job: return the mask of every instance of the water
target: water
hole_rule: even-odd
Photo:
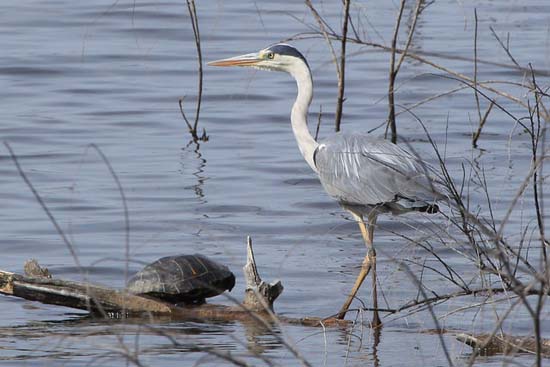
[[[0,137],[14,148],[23,168],[74,245],[88,280],[121,288],[124,284],[125,254],[125,227],[122,200],[108,169],[89,144],[96,144],[105,153],[123,185],[130,214],[130,271],[136,271],[142,263],[173,253],[202,253],[228,265],[240,278],[232,294],[239,298],[245,289],[239,271],[245,261],[244,236],[252,235],[262,276],[267,280],[282,279],[285,289],[275,308],[286,316],[331,315],[340,307],[357,274],[365,250],[355,224],[326,194],[299,154],[289,126],[289,110],[295,94],[294,81],[282,74],[206,67],[200,126],[205,128],[211,140],[198,146],[190,141],[176,101],[184,95],[186,113],[193,119],[197,79],[195,45],[184,2],[105,1],[79,3],[68,1],[5,2],[0,13],[0,101]],[[237,323],[211,325],[168,321],[156,323],[153,330],[131,320],[113,325],[89,319],[72,310],[1,297],[0,362],[5,365],[126,365],[125,348],[145,365],[224,365],[194,345],[231,353],[251,364],[263,364],[253,352],[284,366],[300,364],[278,338],[289,340],[311,365],[366,365],[399,366],[448,364],[437,335],[421,332],[434,327],[428,313],[387,317],[378,346],[367,329],[329,331],[285,325],[273,333]],[[440,147],[445,147],[450,171],[460,179],[462,162],[469,160],[484,166],[497,217],[502,217],[529,167],[529,140],[507,115],[495,109],[486,125],[477,150],[471,150],[470,135],[476,126],[477,113],[472,90],[466,90],[415,109]],[[316,24],[304,4],[292,1],[268,3],[241,0],[229,2],[200,2],[198,8],[204,60],[211,60],[256,50],[288,36],[309,31],[305,24]],[[21,272],[24,261],[33,256],[60,278],[81,279],[82,274],[2,147],[0,153],[1,269]],[[510,31],[512,52],[522,65],[531,62],[535,68],[548,71],[548,4],[542,0],[517,1],[476,2],[479,19],[478,53],[482,59],[510,63],[490,33],[491,25],[504,40]],[[416,297],[417,288],[395,260],[408,259],[438,266],[433,257],[393,233],[414,237],[445,223],[443,217],[380,217],[376,239],[380,287],[391,308]],[[388,53],[350,45],[343,130],[370,130],[386,119]],[[473,56],[473,2],[437,1],[421,16],[412,48],[417,52],[442,52],[449,57],[432,59],[458,72],[472,75],[472,64],[452,58]],[[331,134],[336,90],[334,67],[322,38],[295,42],[312,65],[316,90],[310,118],[315,122],[321,105],[323,112],[320,137]],[[458,83],[438,76],[442,73],[416,62],[405,62],[399,77],[398,104],[408,105],[455,87]],[[362,11],[356,28],[366,40],[389,44],[398,5],[379,1],[353,4],[353,12]],[[442,327],[461,331],[491,330],[495,316],[489,307],[448,314],[440,320]],[[399,131],[422,155],[435,162],[434,155],[419,124],[406,113],[399,116]],[[442,246],[437,252],[468,280],[477,272],[462,256]],[[510,69],[480,64],[480,79],[521,81],[521,74]],[[524,200],[506,228],[516,238],[531,215],[530,201]],[[532,333],[530,320],[523,309],[516,310],[506,330],[519,335]],[[450,335],[442,336],[454,364],[466,363],[469,351]],[[336,28],[341,11],[339,2],[319,4],[321,11]],[[424,280],[439,292],[449,292],[448,284],[434,272],[426,272]],[[455,299],[437,310],[442,314],[482,299]],[[522,118],[526,111],[501,97],[498,101]],[[479,358],[477,365],[502,365],[503,357]],[[483,194],[473,183],[470,188],[474,205],[483,203]],[[359,298],[370,305],[369,285],[365,284]],[[174,345],[157,331],[173,335],[180,345]],[[503,85],[503,89],[521,97],[520,90]],[[520,356],[518,362],[531,365],[531,356]],[[229,303],[221,297],[214,302]]]

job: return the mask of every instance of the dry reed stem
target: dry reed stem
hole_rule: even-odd
[[[406,57],[408,57],[423,64],[430,66],[445,73],[446,74],[451,75],[463,81],[468,82],[473,84],[473,79],[463,74],[436,63],[422,56],[418,53],[414,53],[403,49],[396,48],[395,52],[399,54],[405,53]],[[491,83],[478,82],[477,86],[512,101],[525,108],[528,108],[527,104],[521,99],[510,94],[489,86],[488,84],[495,84],[496,82],[503,83],[508,83],[505,81],[491,81]],[[358,44],[380,49],[391,52],[391,48],[374,42],[370,42],[348,37],[347,42]],[[327,35],[334,40],[341,40],[341,36],[337,34],[333,33]],[[541,114],[541,117],[546,120],[550,119],[550,114]],[[514,69],[524,71],[524,68],[519,69],[513,66]],[[301,37],[295,36],[290,39],[298,39]],[[316,37],[314,34],[309,37]],[[536,73],[543,73],[537,70]],[[492,64],[499,64],[497,63],[489,63]],[[510,67],[510,64],[505,66]]]
[[[412,23],[409,30],[403,53],[402,52],[396,66],[395,65],[395,61],[396,43],[398,35],[399,25],[400,24],[405,1],[402,1],[392,40],[392,47],[390,63],[390,71],[388,91],[388,103],[389,107],[388,120],[388,125],[391,131],[391,141],[396,144],[397,140],[397,132],[395,106],[395,82],[399,71],[412,42],[418,18],[421,12],[421,7],[423,3],[423,0],[417,0],[415,8],[413,12]]]
[[[317,122],[314,139],[316,140],[314,141],[318,141],[318,138],[321,124],[322,120],[322,105],[320,105],[319,108],[319,110]]]
[[[338,83],[338,88],[337,111],[339,106],[340,96],[340,92],[343,98],[344,86],[343,79],[343,73],[341,68],[338,63],[338,58],[335,51],[328,33],[327,28],[331,31],[332,35],[334,33],[326,21],[322,17],[315,8],[310,0],[305,0],[305,4],[307,5],[311,12],[319,27],[319,31],[323,36],[326,42],[331,54],[332,61],[335,65]],[[344,46],[343,52],[345,52],[345,48],[347,32],[347,21],[343,21],[346,27],[346,36],[343,36],[340,40]],[[335,130],[339,131],[340,129],[341,109],[340,107],[340,117],[335,119]],[[347,4],[348,13],[349,11],[349,2],[352,0],[344,0]],[[346,17],[347,20],[350,17]],[[345,66],[345,60],[344,63]]]
[[[401,0],[399,9],[394,28],[392,40],[391,42],[390,57],[389,82],[388,87],[388,106],[389,110],[388,114],[387,123],[391,131],[391,142],[396,143],[397,139],[397,135],[395,117],[394,87],[396,75],[395,66],[395,60],[397,41],[400,26],[406,0]],[[386,129],[386,136],[387,134],[387,127]]]
[[[198,19],[194,0],[186,0],[188,10],[191,22],[197,54],[198,68],[198,83],[197,100],[193,125],[190,123],[184,112],[182,104],[185,97],[179,98],[179,105],[182,116],[194,141],[196,142],[200,140],[207,141],[208,137],[204,128],[202,134],[199,138],[197,129],[199,121],[202,100],[203,84],[203,67],[202,56],[201,43]]]
[[[351,0],[344,0],[344,17],[342,29],[341,51],[339,71],[338,80],[338,92],[336,108],[335,117],[335,130],[336,132],[340,131],[341,121],[342,116],[343,104],[345,100],[344,96],[345,86],[345,72],[346,52],[346,48],[348,27],[349,15],[349,11]]]
[[[65,244],[71,255],[75,264],[79,270],[82,276],[83,274],[82,267],[80,261],[73,245],[62,229],[61,227],[32,183],[23,170],[16,155],[13,150],[10,144],[6,140],[3,143],[7,149],[14,164],[20,176],[23,180],[32,193],[36,200],[40,205],[42,209],[46,214],[56,230]]]
[[[489,26],[490,31],[491,29],[492,34],[497,41],[504,50],[512,62],[516,67],[521,68],[519,64],[512,55],[510,51],[509,40],[509,32],[508,35],[506,45],[503,42],[497,34],[492,26]]]
[[[492,109],[496,102],[493,98],[490,103],[483,116],[480,117],[480,119],[478,127],[472,136],[472,146],[475,148],[479,147],[477,143],[481,135],[482,130]],[[477,97],[477,93],[476,91],[476,95]]]
[[[478,28],[478,21],[477,10],[478,9],[474,8],[474,64],[474,73],[473,80],[474,86],[478,86],[477,79],[478,72],[477,59],[477,50]],[[482,118],[480,105],[480,101],[477,88],[474,88],[474,93],[478,115],[478,123],[481,127],[482,122]],[[481,128],[478,129],[481,130]]]

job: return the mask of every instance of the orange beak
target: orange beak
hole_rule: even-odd
[[[234,66],[252,66],[263,60],[258,57],[258,53],[251,53],[249,54],[241,55],[235,57],[208,62],[208,65],[213,66],[219,66],[223,67]]]

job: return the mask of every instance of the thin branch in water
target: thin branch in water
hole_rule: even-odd
[[[197,132],[190,123],[189,120],[186,115],[183,108],[183,102],[185,98],[186,97],[180,97],[178,101],[180,112],[187,126],[192,137],[192,141],[194,142],[198,142],[199,140],[204,141],[208,141],[209,137],[206,133],[205,129],[203,129],[203,134],[199,137],[197,134]]]
[[[336,68],[338,79],[340,79],[340,70],[338,65],[336,53],[332,44],[329,34],[326,29],[327,27],[330,29],[325,21],[317,11],[311,2],[311,0],[305,0],[306,5],[308,6],[318,24],[319,28],[319,33],[322,34],[326,41],[332,56],[332,60]],[[335,34],[332,30],[331,34]]]
[[[543,271],[545,278],[541,285],[548,286],[548,260],[545,235],[543,199],[543,168],[544,160],[542,160],[538,170],[533,173],[533,193],[536,210],[537,225],[539,230],[539,235],[541,238],[541,250],[544,267]],[[538,157],[538,153],[541,136],[541,125],[539,104],[541,104],[536,81],[534,73],[532,71],[532,83],[534,88],[535,104],[534,113],[536,116],[536,125],[533,117],[533,113],[530,113],[532,144],[532,160],[535,164]],[[533,318],[535,339],[536,343],[536,360],[537,366],[542,366],[542,359],[541,314],[547,297],[542,291],[542,287],[539,295],[535,315]],[[544,143],[541,152],[540,158],[544,158]],[[542,137],[544,140],[545,134],[545,129],[543,129]]]
[[[388,123],[391,133],[391,140],[393,143],[397,143],[397,131],[395,117],[396,119],[395,106],[395,100],[394,96],[395,92],[395,80],[410,46],[414,35],[418,18],[421,12],[421,6],[424,0],[417,0],[413,15],[411,26],[409,30],[405,46],[396,65],[395,64],[395,59],[397,48],[397,40],[402,16],[406,0],[402,0],[401,2],[399,11],[395,26],[392,40],[390,64],[390,69],[388,89],[388,102],[389,108],[388,119]]]
[[[388,125],[391,131],[391,141],[396,144],[397,140],[397,136],[395,118],[394,88],[395,80],[396,76],[395,67],[395,62],[397,39],[406,0],[401,0],[399,10],[394,29],[391,45],[389,78],[388,91],[388,105],[389,109],[388,120]],[[386,129],[386,137],[387,135],[387,127]]]
[[[334,32],[312,4],[311,0],[305,0],[305,2],[319,26],[319,32],[323,35],[331,53],[332,61],[335,65],[338,82],[338,90],[337,109],[335,121],[335,129],[338,133],[340,129],[340,123],[342,111],[342,105],[344,100],[343,96],[344,92],[344,84],[343,80],[344,76],[343,66],[345,66],[345,58],[343,57],[345,52],[345,46],[347,42],[347,24],[349,17],[349,2],[352,0],[344,0],[345,7],[347,6],[346,18],[345,18],[343,27],[346,29],[346,33],[339,39],[342,43],[342,48],[341,65],[338,64],[338,58],[335,51],[328,33],[327,28],[334,34]],[[337,112],[339,108],[340,112]]]
[[[543,202],[543,175],[544,160],[542,160],[540,166],[539,170],[534,172],[533,177],[533,193],[536,212],[537,223],[541,240],[541,248],[544,264],[548,264],[548,260],[545,237],[544,215]],[[546,128],[541,129],[540,101],[542,97],[539,95],[535,76],[532,72],[532,83],[534,87],[535,104],[534,109],[530,110],[532,157],[533,164],[536,163],[541,138],[545,139],[546,134]],[[544,157],[544,144],[545,140],[541,142],[543,143],[540,155],[541,160]]]
[[[13,150],[8,142],[4,141],[4,146],[8,149],[10,156],[16,167],[19,174],[29,188],[40,205],[48,217],[58,233],[67,247],[79,271],[83,274],[81,265],[73,245],[67,237],[59,224],[36,189],[27,176],[20,165],[18,159]]]
[[[477,49],[478,27],[478,23],[477,10],[478,9],[474,8],[474,69],[473,84],[477,87],[478,84],[477,81],[478,68],[477,63]],[[478,93],[478,89],[474,87],[474,93],[478,115],[478,119],[480,127],[479,130],[481,130],[482,120],[480,101]]]
[[[342,29],[341,50],[338,83],[338,93],[336,109],[335,118],[335,131],[338,132],[340,131],[341,121],[342,116],[343,104],[345,100],[344,96],[345,86],[345,74],[346,48],[348,27],[349,15],[349,11],[351,0],[344,0],[344,17]]]
[[[189,121],[184,111],[183,106],[183,102],[185,98],[185,96],[180,98],[179,98],[178,102],[181,114],[183,118],[186,123],[190,133],[193,134],[193,127]]]
[[[423,64],[428,65],[445,73],[456,77],[450,79],[457,79],[463,82],[473,83],[473,80],[469,77],[463,74],[450,69],[434,62],[420,55],[423,54],[430,55],[431,53],[424,52],[420,53],[413,53],[409,51],[406,56]],[[514,102],[523,107],[528,108],[526,103],[523,100],[508,93],[492,87],[484,83],[478,83],[478,87],[494,93]],[[391,52],[391,47],[376,43],[348,37],[348,42],[359,44]],[[525,68],[520,68],[510,65],[484,61],[484,63],[497,66],[511,68],[516,70],[525,71]],[[341,36],[337,34],[326,35],[335,40],[340,40]],[[550,118],[550,114],[544,109],[545,113],[540,115],[546,120]],[[546,72],[541,70],[537,70],[534,72],[538,75],[550,75]],[[308,37],[302,37],[301,39],[310,38],[318,37],[318,32]],[[404,49],[396,49],[395,53],[404,53]],[[446,55],[440,54],[433,54],[438,57],[446,57]],[[296,36],[290,39],[300,39]],[[454,59],[458,59],[456,56]]]
[[[411,270],[406,264],[402,263],[402,265],[405,271],[412,280],[418,287],[424,299],[428,299],[428,297],[418,278],[414,274]],[[440,341],[441,345],[449,366],[454,366],[454,365],[449,352],[442,335],[440,333],[438,334]],[[442,330],[438,319],[435,313],[431,304],[428,304],[428,309],[435,325],[438,330]]]
[[[477,129],[472,136],[472,145],[475,149],[476,148],[478,147],[477,143],[480,136],[483,128],[492,109],[496,102],[495,99],[492,99],[487,109],[484,114],[481,118]],[[477,97],[477,93],[476,91],[476,95]]]
[[[417,0],[413,15],[412,23],[409,30],[406,43],[402,53],[400,53],[400,57],[394,71],[397,75],[403,62],[406,56],[412,42],[416,28],[418,18],[422,11],[422,6],[425,0]]]
[[[202,65],[202,55],[200,37],[199,27],[195,4],[194,0],[187,0],[187,5],[190,17],[193,30],[197,53],[198,61],[199,74],[198,89],[198,97],[196,109],[195,119],[193,129],[196,133],[197,126],[199,119],[200,111],[202,96],[203,72]]]
[[[519,68],[522,68],[512,55],[510,51],[509,44],[509,32],[508,35],[506,45],[505,45],[496,33],[493,27],[489,25],[489,28],[495,38],[500,45],[504,50],[514,65],[515,65]]]
[[[455,80],[466,85],[471,88],[477,89],[478,93],[489,101],[492,101],[493,104],[503,112],[514,120],[514,121],[528,131],[528,127],[521,120],[516,117],[501,105],[481,91],[480,89],[473,84],[473,80],[467,77],[463,78],[459,76],[460,77],[432,74],[440,77],[448,79]],[[504,96],[505,93],[502,94],[497,91],[478,83],[478,86],[488,90]],[[528,105],[518,100],[518,104],[528,108]]]
[[[204,129],[201,137],[199,137],[197,131],[201,108],[203,85],[203,68],[201,44],[199,26],[195,3],[195,0],[186,0],[188,10],[191,21],[197,53],[198,61],[198,91],[194,122],[192,125],[188,120],[183,112],[182,101],[183,101],[183,97],[179,99],[180,110],[189,130],[190,133],[194,141],[200,140],[204,141],[209,140]]]
[[[105,164],[114,180],[116,184],[120,194],[123,206],[124,213],[125,227],[125,264],[124,275],[125,285],[128,281],[129,266],[130,254],[130,227],[129,212],[126,198],[121,182],[107,157],[104,153],[95,143],[89,144],[99,155]]]
[[[318,141],[318,135],[320,130],[320,126],[322,121],[322,105],[319,106],[319,111],[317,123],[315,134],[315,141]]]

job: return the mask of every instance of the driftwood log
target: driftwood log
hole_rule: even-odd
[[[518,353],[524,353],[535,354],[537,351],[537,343],[534,336],[515,336],[504,334],[495,335],[489,334],[470,334],[462,333],[456,335],[456,339],[472,347],[477,354],[488,355],[503,354],[510,355]],[[540,351],[542,356],[546,358],[550,358],[550,340],[548,339],[541,340]]]
[[[247,324],[258,323],[267,326],[277,322],[310,326],[333,326],[337,325],[344,326],[348,325],[348,321],[332,319],[325,320],[315,317],[293,318],[277,316],[273,313],[273,303],[282,292],[283,287],[280,281],[269,284],[263,281],[258,272],[250,239],[247,242],[247,262],[243,269],[247,285],[243,302],[232,306],[212,304],[177,306],[158,300],[130,294],[124,290],[117,290],[88,283],[71,281],[53,278],[48,269],[42,267],[34,260],[27,261],[24,267],[25,275],[0,270],[0,293],[33,301],[85,310],[101,317],[131,317],[145,314],[163,321],[167,319],[182,321],[188,320],[208,322],[221,321],[241,321]],[[520,337],[520,336],[460,333],[455,336],[460,341],[470,346],[478,353],[486,355],[524,353],[536,353],[537,346],[535,338],[531,336]],[[544,338],[541,342],[541,352],[544,357],[550,358],[550,340]]]
[[[25,265],[25,275],[0,270],[0,293],[42,303],[62,306],[84,310],[99,316],[108,317],[117,317],[134,316],[140,314],[167,316],[175,320],[230,321],[234,320],[257,322],[268,324],[279,322],[309,326],[332,325],[347,325],[346,321],[337,322],[333,318],[323,323],[323,319],[314,317],[294,318],[276,316],[273,312],[273,304],[276,299],[283,291],[283,287],[280,281],[270,284],[263,281],[259,275],[253,253],[251,239],[247,239],[247,262],[244,269],[247,286],[243,303],[236,302],[233,306],[210,304],[178,306],[154,299],[131,294],[124,290],[118,290],[88,283],[71,281],[53,278],[47,269],[43,268],[34,260],[28,261]]]

